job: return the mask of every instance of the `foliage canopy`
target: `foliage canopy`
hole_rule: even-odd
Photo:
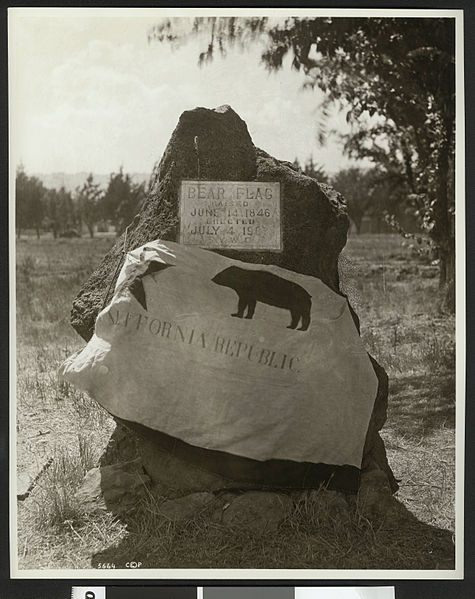
[[[289,58],[292,68],[305,72],[308,88],[318,88],[325,93],[325,100],[321,108],[323,114],[335,102],[347,115],[347,121],[354,125],[352,132],[344,137],[344,148],[347,154],[360,158],[370,158],[394,184],[407,187],[407,194],[422,231],[429,236],[440,261],[440,285],[445,288],[448,308],[453,308],[454,262],[455,46],[455,20],[450,18],[406,18],[400,17],[368,18],[300,18],[294,17],[276,20],[265,17],[246,18],[236,17],[193,18],[188,29],[184,28],[185,19],[168,19],[157,24],[149,33],[149,39],[176,44],[202,33],[207,34],[207,46],[198,58],[200,65],[210,62],[217,51],[223,55],[233,46],[245,47],[257,41],[264,43],[261,59],[267,70],[276,71],[284,67]]]

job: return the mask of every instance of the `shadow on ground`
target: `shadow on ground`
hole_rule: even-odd
[[[400,516],[396,524],[364,520],[355,513],[340,520],[334,518],[316,527],[312,519],[305,521],[296,504],[294,513],[284,520],[278,530],[255,534],[248,530],[225,529],[206,517],[203,513],[191,520],[184,522],[161,521],[140,509],[118,516],[127,524],[128,534],[117,546],[112,546],[94,555],[91,564],[96,569],[99,563],[114,563],[116,568],[125,568],[125,564],[131,561],[140,562],[142,568],[294,568],[337,569],[454,569],[454,545],[451,533],[417,520],[401,503],[397,502],[406,515],[404,519]]]
[[[360,495],[353,496],[326,490],[294,492],[290,493],[289,509],[277,525],[268,527],[243,525],[235,521],[233,526],[225,526],[217,515],[223,512],[231,501],[229,490],[212,494],[210,501],[184,519],[169,519],[160,510],[165,498],[160,496],[152,485],[144,486],[140,494],[119,506],[114,498],[109,502],[105,496],[107,508],[127,527],[127,535],[117,543],[94,555],[91,564],[95,569],[101,564],[114,564],[114,568],[125,568],[128,561],[140,563],[142,568],[257,568],[344,569],[405,569],[409,570],[454,569],[454,545],[452,532],[428,524],[418,519],[400,502],[391,495],[380,477],[363,475]],[[120,441],[103,457],[103,465],[109,464],[114,457],[134,459],[133,450],[125,444],[121,447]]]

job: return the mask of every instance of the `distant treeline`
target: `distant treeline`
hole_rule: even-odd
[[[51,232],[55,238],[81,236],[83,232],[93,237],[96,231],[112,231],[119,235],[131,221],[140,208],[147,192],[147,183],[136,183],[121,167],[117,173],[111,173],[106,189],[95,181],[92,173],[88,175],[86,181],[72,192],[66,190],[64,186],[59,189],[47,188],[39,178],[26,173],[21,165],[16,172],[16,230],[18,238],[27,230],[35,230],[38,237],[44,232]],[[356,233],[365,232],[381,233],[390,230],[389,224],[394,215],[407,231],[417,231],[417,223],[407,199],[407,190],[399,182],[392,182],[386,173],[377,168],[365,169],[354,167],[341,170],[331,176],[310,157],[303,165],[296,158],[292,166],[298,170],[322,183],[329,183],[346,198],[348,209],[348,214],[354,226]]]
[[[315,178],[320,182],[329,184],[342,194],[347,204],[348,215],[357,234],[364,232],[376,233],[393,232],[395,228],[394,224],[395,220],[399,225],[398,232],[402,229],[411,233],[419,231],[417,220],[410,202],[408,188],[396,177],[392,177],[385,171],[377,167],[366,169],[352,167],[340,170],[332,175],[327,174],[322,166],[316,163],[311,156],[305,163],[301,164],[297,158],[293,162],[294,167],[308,176]]]
[[[118,173],[111,173],[106,189],[96,182],[92,173],[88,175],[86,181],[72,192],[66,190],[64,186],[59,189],[47,188],[38,177],[28,175],[22,165],[16,172],[16,232],[18,238],[26,230],[35,230],[38,238],[45,232],[52,232],[55,239],[59,236],[68,237],[80,236],[85,229],[92,238],[96,231],[107,231],[111,229],[119,235],[131,221],[139,209],[146,195],[146,184],[134,182],[129,174],[124,173],[121,167]]]

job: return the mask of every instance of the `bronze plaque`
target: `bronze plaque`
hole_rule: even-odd
[[[183,180],[181,184],[180,213],[180,243],[208,248],[224,248],[246,250],[282,250],[281,219],[280,184],[276,182],[234,181],[201,181]]]

